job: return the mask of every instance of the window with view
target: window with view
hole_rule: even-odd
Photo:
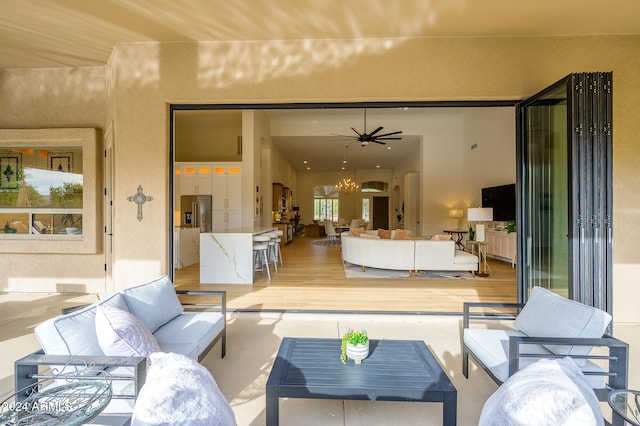
[[[313,220],[323,220],[327,219],[335,222],[338,220],[339,208],[339,204],[338,193],[334,186],[326,185],[322,186],[316,186],[314,189],[314,209]]]
[[[83,151],[81,146],[48,148],[3,147],[0,151],[0,232],[7,234],[40,234],[83,234],[83,178],[82,163]]]
[[[363,198],[362,201],[362,220],[365,222],[369,222],[370,218],[370,199],[368,198]]]

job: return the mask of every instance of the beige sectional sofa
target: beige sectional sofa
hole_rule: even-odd
[[[470,271],[473,275],[478,268],[478,257],[469,253],[455,249],[455,242],[451,240],[445,241],[414,239],[394,239],[393,230],[390,239],[376,239],[377,231],[366,231],[366,236],[355,236],[348,232],[341,233],[342,257],[344,262],[362,266],[363,270],[367,267],[396,270],[407,270],[411,275],[415,272],[422,270],[443,271]]]

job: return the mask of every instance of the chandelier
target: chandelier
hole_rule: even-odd
[[[343,178],[342,181],[338,182],[339,183],[335,185],[336,190],[340,193],[344,195],[350,194],[351,192],[355,192],[359,190],[360,186],[354,181],[353,181],[349,178]]]
[[[339,182],[335,186],[335,188],[340,194],[347,195],[360,189],[360,186],[354,181],[349,178],[344,178]],[[345,170],[348,163],[348,150],[349,146],[345,144],[345,158],[343,162],[342,170]]]

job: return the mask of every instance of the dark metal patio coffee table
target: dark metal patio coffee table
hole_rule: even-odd
[[[370,356],[359,365],[348,359],[346,366],[340,362],[341,339],[284,338],[282,342],[266,385],[266,408],[267,426],[274,426],[279,424],[279,398],[285,397],[294,398],[434,402],[443,402],[443,426],[456,425],[457,405],[457,391],[433,354],[423,341],[403,340],[370,340]]]

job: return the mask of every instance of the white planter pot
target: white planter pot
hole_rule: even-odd
[[[369,344],[368,342],[365,344],[359,344],[353,345],[350,343],[346,343],[346,354],[347,358],[354,360],[356,364],[360,364],[362,360],[368,357],[369,353]]]

